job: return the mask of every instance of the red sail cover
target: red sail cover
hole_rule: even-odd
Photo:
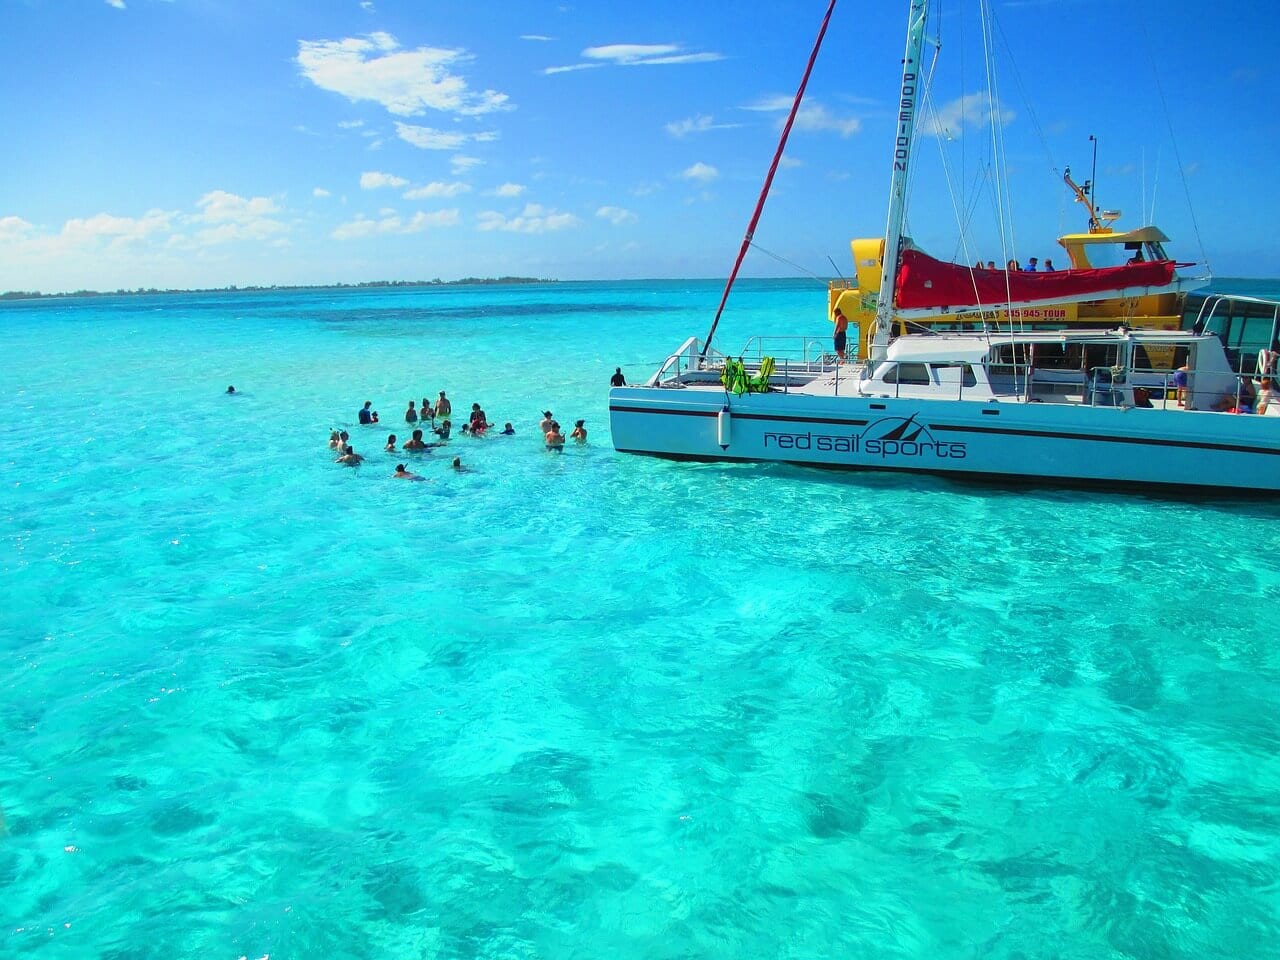
[[[942,308],[954,310],[1011,303],[1046,302],[1077,300],[1087,295],[1100,299],[1126,288],[1163,286],[1172,283],[1175,261],[1151,261],[1087,270],[1062,270],[1051,272],[1007,272],[1000,270],[970,268],[965,265],[939,261],[918,250],[909,248],[903,252],[897,280],[896,306],[902,310]]]

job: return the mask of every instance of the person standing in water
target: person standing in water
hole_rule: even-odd
[[[586,420],[580,420],[576,421],[574,430],[571,433],[570,437],[580,444],[587,442],[587,432],[584,425]]]
[[[417,423],[419,418],[415,406],[415,401],[411,400],[408,403],[408,407],[404,415],[404,419],[406,423]]]
[[[434,412],[435,417],[443,419],[451,416],[451,402],[447,399],[445,391],[440,391]]]
[[[626,386],[626,380],[619,366],[609,381],[612,387],[619,387]]]

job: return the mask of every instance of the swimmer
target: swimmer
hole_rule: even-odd
[[[543,412],[543,419],[539,425],[539,432],[545,435],[546,433],[550,431],[554,422],[552,412],[548,410]]]
[[[470,428],[468,424],[465,423],[461,426],[460,431],[463,436],[466,436],[470,434]]]
[[[387,452],[392,452],[396,449],[397,439],[396,434],[389,434],[386,445],[383,449]]]
[[[415,401],[411,400],[408,403],[408,407],[404,415],[405,422],[410,423],[417,423],[419,418],[415,406]]]
[[[460,457],[455,457],[452,462],[451,465],[454,470],[460,472],[466,472],[467,468],[464,467],[461,462]]]
[[[587,439],[587,432],[584,427],[585,421],[581,419],[575,422],[575,427],[570,436],[578,443],[585,443]]]
[[[448,440],[451,432],[451,420],[445,418],[440,427],[434,428],[432,432],[438,436],[442,440]]]
[[[376,410],[371,412],[371,424],[379,424],[379,415]]]
[[[406,441],[403,446],[404,450],[418,451],[425,450],[427,446],[422,438],[423,434],[421,429],[415,429],[410,440]]]
[[[451,402],[447,399],[445,391],[440,391],[435,408],[435,415],[440,418],[444,418],[451,415]]]
[[[363,406],[358,413],[358,422],[363,425],[371,424],[373,421],[371,411],[371,401],[366,400]]]
[[[514,435],[515,433],[513,426],[510,422],[507,422],[500,434],[506,436]]]
[[[405,464],[397,464],[393,477],[397,479],[401,479],[421,481],[423,477],[407,470]]]
[[[329,441],[329,447],[332,449],[337,449],[341,442],[341,435],[339,431],[335,429],[336,430],[331,430]]]
[[[562,451],[565,443],[565,439],[563,435],[559,423],[553,420],[550,429],[545,433],[544,437],[547,449],[558,452]]]
[[[344,430],[339,433],[339,443],[336,449],[337,449],[340,454],[346,453],[350,448],[349,441],[349,433]]]
[[[228,395],[235,394],[236,390],[234,386],[230,385],[227,388],[226,392]]]
[[[357,466],[365,459],[355,451],[353,447],[348,446],[344,452],[334,462],[350,466]]]

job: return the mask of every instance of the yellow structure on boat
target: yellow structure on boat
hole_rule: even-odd
[[[1148,295],[1010,308],[993,305],[991,309],[964,311],[911,321],[895,318],[892,336],[908,333],[908,327],[946,332],[1011,329],[1029,332],[1046,329],[1113,328],[1122,323],[1133,329],[1182,330],[1185,292],[1164,292]],[[1110,225],[1120,214],[1112,211],[1097,212],[1085,192],[1071,180],[1069,170],[1063,178],[1089,213],[1090,232],[1061,235],[1057,241],[1068,257],[1060,270],[1086,270],[1117,266],[1136,261],[1164,261],[1170,259],[1163,248],[1169,237],[1152,225],[1129,231],[1114,231]],[[872,331],[880,282],[884,240],[877,237],[850,241],[856,277],[830,281],[828,315],[832,321],[839,308],[850,323],[849,345],[866,343]]]

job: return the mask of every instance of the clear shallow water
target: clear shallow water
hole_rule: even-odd
[[[658,282],[131,298],[0,305],[0,385],[9,433],[3,454],[0,653],[0,955],[20,957],[1049,957],[1254,957],[1280,934],[1280,658],[1275,643],[1277,506],[1062,491],[1007,490],[927,478],[843,475],[779,466],[680,465],[613,454],[607,437],[607,380],[618,363],[636,380],[689,333],[704,334],[719,284]],[[431,483],[395,483],[382,445],[406,404],[445,388],[461,412],[475,399],[519,436],[450,444],[474,471],[454,476],[438,454],[413,464]],[[734,293],[722,343],[760,332],[826,333],[820,286],[757,281]],[[552,457],[533,438],[541,409],[588,421],[592,444]],[[368,462],[356,471],[332,464],[327,430],[352,423],[363,399],[373,399],[385,426],[350,429]]]

